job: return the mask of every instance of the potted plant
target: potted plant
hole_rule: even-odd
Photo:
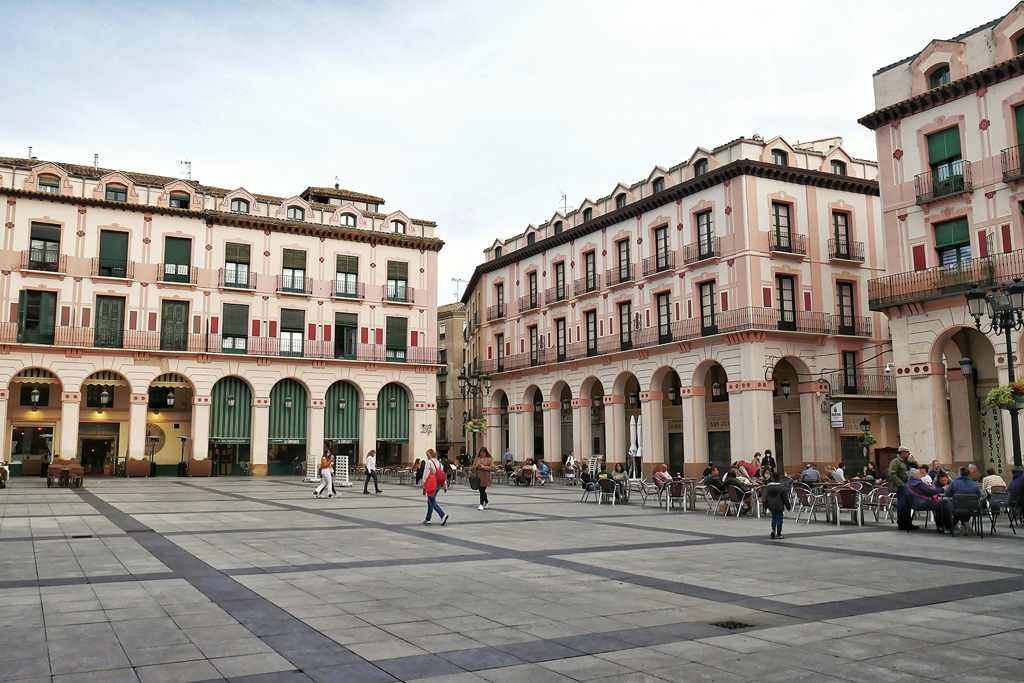
[[[1024,409],[1024,381],[1018,381],[1011,384],[1000,385],[990,390],[983,402],[985,406],[991,409],[1010,409],[1015,407]]]
[[[863,445],[869,447],[875,445],[877,441],[875,437],[869,431],[861,436],[861,441]]]

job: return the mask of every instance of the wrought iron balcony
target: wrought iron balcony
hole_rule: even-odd
[[[863,242],[831,238],[828,242],[829,256],[830,260],[850,261],[863,263],[865,259]]]
[[[361,282],[351,282],[337,279],[333,282],[332,295],[334,298],[347,299],[361,299],[365,298],[365,283]]]
[[[505,317],[507,312],[505,303],[500,303],[488,307],[487,310],[486,317],[487,321],[491,321],[501,319]]]
[[[56,253],[55,251],[36,249],[29,249],[21,252],[21,269],[34,271],[54,273],[66,273],[66,255]]]
[[[936,200],[972,191],[971,162],[960,160],[949,164],[940,172],[929,171],[915,176],[915,185],[916,203],[920,205],[926,204]]]
[[[159,280],[165,283],[192,284],[196,284],[197,280],[197,268],[193,266],[185,264],[161,263],[160,269]]]
[[[600,274],[594,273],[593,276],[576,279],[574,283],[574,295],[578,297],[587,294],[598,291],[602,285],[602,280]]]
[[[249,290],[255,289],[256,283],[256,275],[253,271],[248,271],[243,274],[236,271],[232,272],[222,268],[218,274],[218,286],[222,288]]]
[[[99,277],[106,277],[120,279],[134,279],[134,261],[128,261],[104,259],[99,257],[92,258],[91,275]]]
[[[769,234],[770,237],[769,242],[770,251],[782,254],[789,254],[799,256],[805,256],[807,253],[807,239],[806,235],[796,234],[789,232],[772,229]]]
[[[710,237],[712,238],[683,246],[683,257],[684,263],[689,264],[718,257],[721,256],[720,241],[720,237]]]
[[[561,287],[555,286],[557,287],[548,288],[545,292],[545,303],[549,305],[555,303],[562,301],[567,301],[569,289],[567,284],[563,284]]]
[[[1008,182],[1024,178],[1024,171],[1022,171],[1020,147],[1015,146],[1001,150],[1001,155],[1002,175],[1004,182]]]
[[[535,292],[535,293],[519,297],[518,302],[518,307],[519,313],[524,313],[539,308],[540,304],[540,297],[539,292]]]
[[[658,273],[669,272],[675,269],[676,259],[676,252],[673,250],[669,250],[650,257],[644,258],[642,262],[642,272],[645,277]]]
[[[1015,280],[1024,278],[1024,250],[968,260],[956,266],[938,266],[922,270],[899,273],[870,280],[868,284],[869,305],[872,310],[884,310],[889,307],[962,295],[975,288],[982,288],[1011,283]]]
[[[872,322],[869,317],[843,314],[829,314],[831,334],[845,336],[857,336],[870,337],[872,333]]]
[[[608,287],[632,281],[635,274],[635,265],[631,263],[629,264],[623,264],[615,268],[607,270],[605,274],[605,281]]]
[[[879,373],[847,373],[843,371],[837,371],[824,376],[829,381],[832,397],[839,397],[855,396],[865,398],[896,398],[897,394],[895,376]]]
[[[382,285],[382,300],[386,302],[399,303],[415,303],[415,290],[403,282],[399,284],[394,283]]]

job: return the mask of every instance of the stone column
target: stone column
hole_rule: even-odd
[[[686,446],[687,433],[692,441],[692,450],[687,449],[685,455],[685,463],[693,463],[691,470],[687,472],[687,476],[696,476],[702,473],[709,461],[708,442],[708,433],[706,413],[706,390],[704,386],[693,386],[688,389],[690,399],[685,398],[686,393],[684,393],[683,405],[684,421],[684,450]],[[689,405],[690,419],[686,419],[687,411],[687,404]]]
[[[357,453],[356,463],[365,464],[366,458],[366,454],[371,450],[376,450],[377,431],[377,399],[363,400],[363,407],[360,417],[361,423],[360,427],[359,448],[360,452]]]
[[[519,421],[519,429],[522,435],[522,448],[521,452],[512,451],[517,459],[527,460],[533,458],[535,454],[534,447],[535,430],[534,429],[534,405],[531,403],[520,404],[521,411]]]
[[[432,402],[415,402],[413,410],[410,415],[410,450],[408,462],[413,462],[417,457],[423,458],[427,449],[436,449],[436,434],[434,430],[437,412],[436,404]]]
[[[621,395],[609,395],[604,397],[605,409],[606,463],[625,463],[626,458],[628,433],[626,426],[625,409],[625,397]]]
[[[592,419],[591,415],[592,403],[591,399],[572,399],[573,423],[573,454],[577,461],[581,463],[585,460],[589,460],[592,454]]]
[[[807,382],[798,384],[798,390],[800,406],[801,452],[795,453],[787,451],[782,454],[784,458],[780,461],[776,452],[777,463],[781,470],[789,474],[799,473],[805,460],[820,464],[838,462],[839,458],[833,456],[833,436],[829,413],[822,412],[821,403],[828,387],[818,382]]]
[[[729,398],[730,442],[731,456],[733,460],[750,460],[754,453],[774,446],[774,418],[772,400],[773,387],[771,382],[762,379],[731,382],[728,384]]]
[[[129,422],[128,457],[139,460],[147,460],[146,445],[146,430],[148,399],[148,394],[130,394]]]
[[[528,440],[526,420],[532,419],[532,405],[526,404],[515,404],[509,406],[509,448],[516,462],[520,462],[529,457],[532,446]],[[529,430],[529,436],[532,436],[532,426]]]
[[[324,451],[325,419],[325,401],[321,399],[310,399],[308,407],[308,431],[306,445],[307,449],[306,468],[307,479],[314,480],[319,479],[319,460]]]
[[[642,422],[641,427],[641,440],[643,471],[645,476],[651,476],[653,466],[667,462],[665,441],[668,430],[664,420],[663,402],[664,394],[660,391],[640,392]]]
[[[192,423],[192,457],[198,460],[204,460],[208,458],[211,403],[209,396],[196,396],[193,403],[191,425]]]
[[[256,476],[265,476],[268,471],[269,431],[269,420],[270,398],[255,398],[253,403],[250,451],[251,455],[251,475]]]
[[[561,462],[561,439],[560,402],[556,401],[543,402],[544,455],[544,459],[550,465],[558,466]]]
[[[901,441],[911,449],[915,458],[922,458],[929,462],[933,458],[942,463],[952,463],[950,423],[946,397],[946,383],[944,371],[941,367],[934,374],[923,369],[915,376],[897,375],[897,406]]]
[[[58,455],[64,459],[70,459],[77,458],[79,445],[78,441],[81,400],[81,393],[77,391],[64,391],[62,396],[60,440],[59,450],[55,450],[54,457]]]
[[[502,439],[500,408],[492,407],[485,407],[483,410],[483,415],[487,423],[487,428],[484,434],[484,443],[494,459],[499,462],[502,452],[502,448],[501,437]],[[475,457],[475,453],[472,453],[470,458]]]

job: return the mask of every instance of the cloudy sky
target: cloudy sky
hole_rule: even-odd
[[[468,278],[484,247],[497,235],[508,236],[549,218],[566,192],[570,207],[608,193],[617,182],[644,178],[655,164],[677,164],[699,145],[710,147],[744,134],[783,135],[792,141],[842,135],[851,154],[874,159],[873,137],[855,119],[872,110],[871,72],[920,50],[932,37],[947,38],[1008,12],[1010,0],[807,2],[556,1],[358,2],[17,3],[6,6],[0,30],[5,59],[0,156],[24,156],[30,144],[38,158],[91,164],[94,151],[106,167],[182,176],[177,160],[191,159],[194,178],[209,184],[291,197],[310,184],[333,184],[386,197],[386,208],[437,221],[446,246],[440,255],[439,302],[455,300],[454,277]]]

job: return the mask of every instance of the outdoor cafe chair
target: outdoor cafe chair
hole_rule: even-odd
[[[956,524],[959,517],[968,516],[968,524],[971,531],[983,538],[984,534],[984,530],[982,521],[981,497],[970,493],[965,494],[954,494],[952,497],[952,505],[953,525],[952,534],[955,535]]]
[[[725,511],[725,517],[735,508],[737,518],[741,513],[744,505],[747,505],[752,512],[757,504],[754,489],[746,490],[736,485],[729,485],[727,495],[728,506]]]
[[[1005,487],[993,487],[988,502],[987,510],[990,521],[990,534],[996,534],[996,522],[998,517],[1005,512],[1011,529],[1016,536],[1015,523],[1009,509],[1010,507],[1010,494],[1005,489]]]
[[[674,506],[686,512],[686,498],[687,488],[686,483],[682,480],[673,480],[667,483],[666,502],[666,511],[671,511]]]
[[[616,485],[614,481],[610,479],[599,479],[598,481],[597,502],[600,506],[607,498],[614,506],[616,502]]]
[[[836,525],[840,526],[840,515],[844,512],[851,512],[851,519],[855,519],[859,527],[863,525],[863,512],[860,502],[860,494],[858,490],[852,486],[848,487],[845,486],[837,488],[830,492],[830,496],[835,516]]]
[[[817,510],[826,511],[826,498],[824,494],[814,492],[808,487],[802,484],[798,484],[793,486],[793,491],[795,495],[796,503],[794,507],[796,514],[795,522],[799,523],[802,514],[806,511],[807,515],[806,523],[809,524],[812,519],[817,522]]]
[[[592,494],[598,497],[599,493],[599,489],[597,481],[591,481],[586,483],[582,484],[582,493],[579,502],[583,503],[588,501]]]
[[[726,501],[727,497],[724,490],[712,485],[705,486],[706,498],[708,502],[708,506],[706,511],[706,515],[711,516],[717,515],[719,509]]]

